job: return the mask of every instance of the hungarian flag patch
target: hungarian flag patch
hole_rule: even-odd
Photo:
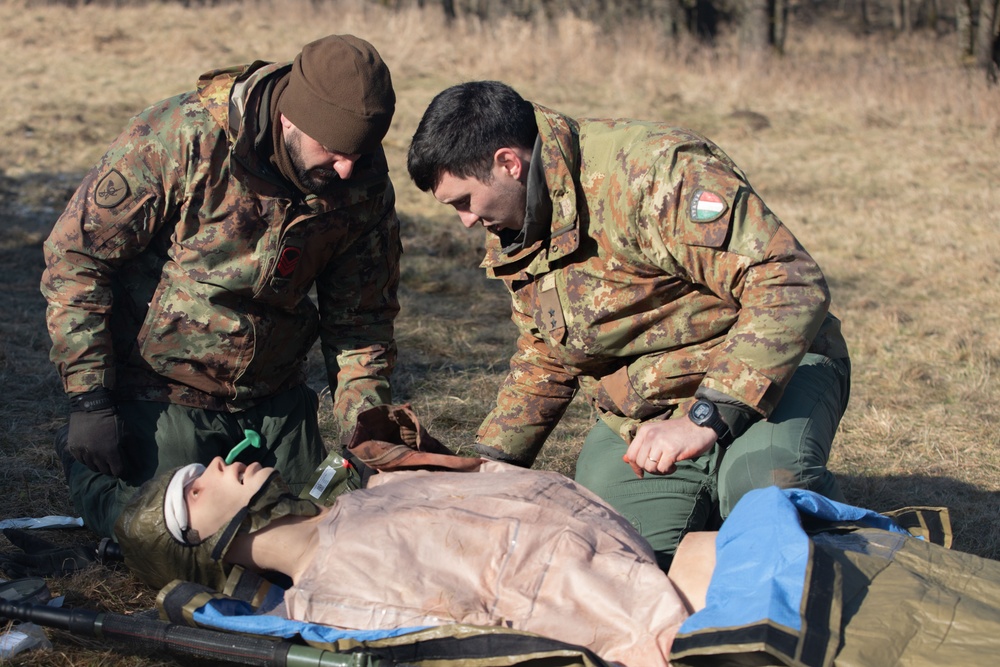
[[[717,219],[727,210],[728,206],[724,199],[715,192],[699,189],[693,193],[690,201],[689,212],[690,219],[694,222],[699,223],[711,222]]]

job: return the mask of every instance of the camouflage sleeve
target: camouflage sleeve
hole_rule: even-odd
[[[668,178],[658,174],[659,185],[649,188],[643,219],[658,221],[648,234],[650,255],[678,265],[686,279],[708,290],[738,311],[738,317],[714,352],[701,386],[732,397],[766,417],[776,405],[783,390],[820,327],[831,303],[829,290],[819,266],[751,188],[743,174],[724,156],[709,150],[707,155],[696,150],[677,154]]]
[[[549,356],[547,346],[536,334],[534,318],[524,313],[531,309],[519,305],[515,295],[512,318],[519,331],[516,350],[510,362],[510,370],[499,390],[496,405],[480,426],[477,436],[478,450],[484,446],[504,453],[493,457],[525,467],[531,466],[548,436],[566,411],[578,388],[577,377]]]
[[[55,225],[44,245],[45,268],[40,288],[47,301],[47,324],[52,343],[50,357],[57,367],[67,392],[82,392],[114,385],[114,352],[108,322],[112,307],[112,285],[119,267],[142,252],[149,244],[167,217],[178,176],[162,146],[150,137],[152,132],[146,122],[137,116],[110,147],[99,163],[86,176]]]
[[[321,321],[321,343],[341,433],[348,437],[353,431],[357,415],[366,408],[392,402],[390,379],[396,360],[396,346],[394,338],[394,320],[399,310],[397,293],[400,276],[399,262],[402,251],[399,232],[399,221],[395,211],[390,185],[388,205],[381,210],[381,217],[370,233],[363,236],[343,256],[336,258],[317,281],[317,295]]]

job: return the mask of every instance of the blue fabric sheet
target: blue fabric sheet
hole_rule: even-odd
[[[719,532],[716,548],[716,567],[707,592],[705,608],[688,618],[681,628],[681,634],[719,627],[738,627],[769,620],[797,632],[801,631],[801,607],[809,557],[809,539],[802,527],[800,516],[805,515],[833,523],[848,522],[909,535],[890,519],[875,512],[833,501],[810,491],[770,487],[749,492],[739,501]]]
[[[260,609],[255,609],[248,603],[234,599],[214,599],[197,610],[193,615],[194,620],[203,627],[252,634],[289,638],[297,635],[309,643],[333,643],[342,639],[352,639],[358,641],[369,641],[394,637],[422,630],[427,626],[364,631],[360,630],[344,630],[320,624],[292,620],[270,613],[282,603],[282,589],[273,586]]]

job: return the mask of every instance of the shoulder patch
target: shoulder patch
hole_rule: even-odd
[[[690,218],[693,222],[700,223],[711,222],[719,218],[728,209],[728,205],[722,197],[714,192],[701,189],[697,189],[690,198],[689,213]]]
[[[124,177],[116,169],[112,169],[102,177],[97,184],[94,194],[94,201],[99,207],[106,208],[112,208],[118,205],[125,199],[129,192],[129,187]]]

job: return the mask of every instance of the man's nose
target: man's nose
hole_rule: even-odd
[[[334,159],[333,168],[340,177],[343,180],[349,179],[352,174],[355,165],[359,157],[358,155],[348,155],[346,156],[338,156]]]
[[[459,216],[462,223],[466,228],[472,228],[476,223],[480,221],[480,217],[476,214],[470,211],[465,211],[463,212],[459,212]]]

